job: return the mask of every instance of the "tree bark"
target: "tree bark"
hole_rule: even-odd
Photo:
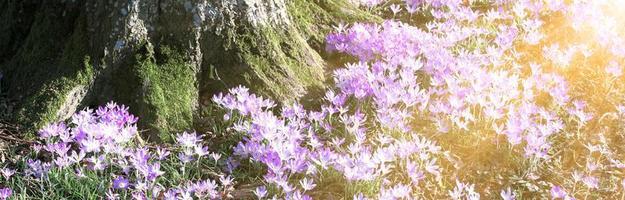
[[[322,57],[324,36],[335,23],[379,20],[343,0],[106,0],[38,0],[0,0],[0,72],[4,74],[1,85],[8,86],[8,94],[16,104],[11,119],[31,132],[50,122],[67,119],[78,110],[112,101],[129,105],[132,112],[141,117],[140,126],[164,140],[170,133],[194,128],[198,120],[197,113],[210,104],[210,98],[213,94],[238,85],[248,86],[256,93],[283,102],[289,102],[307,95],[312,91],[321,91],[324,86],[324,61]]]

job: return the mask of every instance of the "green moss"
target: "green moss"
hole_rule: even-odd
[[[119,102],[130,106],[130,111],[140,117],[139,126],[148,129],[148,137],[153,140],[171,141],[171,134],[193,128],[193,120],[197,102],[198,92],[196,84],[196,73],[180,51],[164,47],[154,50],[146,44],[143,48],[136,52],[134,58],[129,59],[128,63],[123,63],[113,74],[113,85],[115,92],[114,99]]]
[[[95,71],[89,63],[89,58],[86,52],[88,39],[85,34],[85,25],[83,20],[75,20],[79,13],[69,14],[62,16],[52,11],[39,13],[24,43],[10,60],[1,65],[3,71],[7,72],[8,83],[10,87],[9,94],[20,100],[12,120],[22,125],[27,135],[31,137],[33,132],[50,122],[60,120],[59,111],[72,91],[88,86],[92,82]]]
[[[204,55],[203,62],[204,68],[210,68],[216,66],[212,69],[204,70],[203,79],[208,81],[203,81],[204,90],[210,95],[238,85],[245,85],[258,94],[283,102],[293,100],[304,93],[307,87],[322,87],[323,77],[323,60],[314,50],[310,48],[304,39],[299,35],[298,30],[291,26],[285,26],[278,28],[267,25],[261,25],[257,27],[248,24],[237,26],[236,30],[219,35],[210,35],[205,38],[205,43],[211,43],[210,46],[203,46]],[[206,73],[216,71],[217,76]],[[220,42],[215,38],[223,38]]]
[[[316,1],[304,0],[293,0],[288,2],[287,9],[297,28],[311,45],[318,51],[321,53],[324,49],[323,45],[325,41],[325,36],[332,31],[332,26],[341,23],[370,22],[382,22],[381,18],[366,11],[360,9],[344,0],[320,0]]]
[[[325,62],[320,55],[324,53],[325,36],[331,31],[332,26],[340,22],[371,21],[380,21],[382,20],[341,0],[325,0],[317,1],[295,0],[287,2],[287,10],[291,20],[291,24],[269,24],[253,25],[244,20],[235,21],[236,27],[226,27],[217,33],[204,35],[202,48],[204,56],[202,62],[204,70],[202,76],[202,93],[208,96],[238,85],[245,85],[257,94],[282,102],[288,102],[294,100],[302,95],[304,99],[312,99],[316,96],[310,91],[323,91],[325,79]]]
[[[171,131],[178,131],[192,128],[194,107],[196,104],[198,92],[195,83],[195,73],[192,69],[192,66],[185,62],[180,54],[167,48],[163,48],[160,56],[163,60],[163,64],[158,64],[153,62],[148,59],[139,66],[139,76],[144,80],[148,81],[144,99],[147,105],[156,109],[152,111],[155,118],[151,119],[151,125],[158,129],[161,139],[166,139]]]
[[[89,64],[89,57],[84,57],[84,63],[80,66],[84,67],[73,75],[66,76],[53,80],[46,84],[34,94],[26,98],[23,104],[17,112],[17,120],[22,122],[28,133],[32,133],[36,130],[44,126],[49,123],[62,120],[58,114],[59,109],[64,105],[71,92],[78,87],[87,87],[92,81],[94,77],[94,70]]]
[[[249,37],[242,40],[238,40],[239,49],[243,50],[243,58],[252,69],[246,75],[257,78],[267,85],[254,90],[274,97],[279,100],[291,100],[296,97],[294,94],[303,92],[306,87],[322,87],[323,75],[323,62],[298,34],[292,34],[295,30],[288,30],[284,32],[280,32],[268,27],[259,28],[257,33],[252,33],[244,34],[243,37]],[[248,84],[255,88],[254,81]],[[295,91],[298,87],[302,87],[302,91]]]

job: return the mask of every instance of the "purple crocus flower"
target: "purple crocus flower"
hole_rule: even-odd
[[[623,75],[623,71],[620,65],[615,61],[611,61],[611,63],[610,61],[607,67],[606,65],[605,71],[609,74],[613,76],[618,78],[619,77]]]
[[[39,178],[46,176],[51,166],[49,163],[42,163],[41,161],[37,160],[28,159],[27,161],[27,165],[28,167],[26,171],[26,174],[29,175]]]
[[[77,153],[76,151],[72,151],[71,156],[69,156],[69,160],[74,163],[78,163],[82,161],[85,158],[86,154],[84,151],[80,150],[81,151]]]
[[[210,152],[210,157],[217,162],[221,158],[221,154],[213,152],[211,154]]]
[[[582,181],[588,188],[597,189],[599,188],[599,179],[597,177],[593,176],[587,176],[583,178]]]
[[[182,152],[178,154],[178,159],[179,159],[181,163],[185,164],[190,162],[194,160],[193,156],[192,156]]]
[[[353,196],[353,200],[369,200],[363,195],[365,194],[360,193],[358,194]]]
[[[151,157],[151,155],[148,149],[146,148],[140,148],[142,149],[137,149],[131,156],[131,160],[134,165],[137,166],[147,165],[147,164]]]
[[[196,145],[201,139],[195,132],[191,133],[184,132],[181,134],[177,134],[176,139],[177,142],[180,146],[188,148],[192,148],[196,146]]]
[[[12,195],[13,191],[9,188],[4,188],[0,189],[0,200],[5,200],[7,199]]]
[[[0,173],[6,182],[7,181],[11,178],[11,177],[16,171],[9,168],[2,168],[0,171]]]
[[[229,176],[221,176],[219,179],[222,184],[222,185],[227,186],[229,186],[233,184],[234,183],[232,178]]]
[[[198,144],[199,145],[194,146],[195,155],[196,154],[197,154],[199,158],[203,157],[209,154],[210,152],[208,151],[208,147],[204,147]]]
[[[565,192],[560,186],[552,186],[551,190],[550,191],[551,195],[553,199],[564,198],[567,196],[566,190]]]
[[[57,136],[63,132],[67,131],[67,128],[64,123],[57,123],[55,124],[51,124],[45,127],[41,130],[39,131],[39,135],[42,139],[46,139]]]
[[[169,190],[163,194],[164,198],[164,200],[178,200],[178,190],[174,189],[171,189]]]
[[[300,184],[302,187],[304,191],[309,191],[313,189],[316,185],[312,179],[309,179],[305,178],[301,180],[300,179]]]
[[[163,160],[167,158],[170,154],[170,153],[171,152],[166,149],[158,147],[156,151],[158,161],[159,160]]]
[[[507,190],[502,190],[500,194],[503,200],[515,200],[516,198],[516,196],[511,189],[512,188],[507,188]]]
[[[106,193],[106,199],[109,200],[116,200],[120,199],[119,197],[120,195],[116,193],[111,189],[109,189]]]
[[[106,169],[107,167],[108,166],[106,157],[103,155],[99,155],[101,156],[86,158],[88,159],[86,160],[90,162],[90,166],[92,170],[96,170],[97,171]]]
[[[88,153],[91,152],[99,152],[101,147],[101,141],[98,140],[92,137],[90,137],[83,140],[82,139],[81,146],[81,150],[83,150]]]
[[[200,198],[203,198],[207,197],[213,199],[213,198],[217,198],[218,193],[216,189],[217,189],[217,185],[215,181],[209,180],[203,180],[205,181],[200,181],[194,184],[195,191],[194,191],[196,196]]]
[[[265,186],[260,186],[255,189],[253,193],[260,199],[261,199],[267,195],[267,191]]]
[[[127,189],[130,185],[128,179],[127,179],[123,177],[119,176],[113,180],[113,188],[116,189]]]
[[[132,193],[132,199],[137,200],[146,200],[148,199],[146,194],[144,192],[138,191],[136,191]]]
[[[154,181],[160,176],[164,174],[164,172],[160,170],[160,163],[156,163],[152,164],[148,164],[144,165],[138,167],[139,172],[149,181]]]

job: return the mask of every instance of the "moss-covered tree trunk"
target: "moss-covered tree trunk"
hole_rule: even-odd
[[[28,133],[50,122],[66,119],[79,109],[112,101],[129,105],[132,112],[141,117],[140,125],[152,133],[164,136],[174,132],[192,128],[197,123],[196,114],[203,106],[208,105],[213,94],[238,85],[247,86],[259,94],[271,97],[281,102],[290,101],[322,88],[324,80],[324,62],[321,56],[324,36],[334,23],[376,19],[342,0],[114,0],[0,0],[0,72],[4,74],[1,82],[16,105],[10,120],[22,125]]]

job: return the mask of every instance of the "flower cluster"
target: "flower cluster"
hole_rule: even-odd
[[[549,145],[547,138],[561,129],[561,120],[555,114],[539,104],[535,92],[547,92],[557,105],[566,106],[569,102],[567,83],[560,75],[543,71],[540,65],[531,64],[531,74],[527,75],[518,70],[504,70],[499,66],[494,66],[510,49],[520,30],[513,25],[502,25],[497,29],[489,31],[477,26],[455,22],[463,18],[463,13],[449,12],[447,17],[455,20],[448,23],[436,23],[428,24],[431,31],[424,30],[402,22],[388,21],[380,25],[356,24],[349,28],[328,36],[328,49],[346,53],[357,57],[362,61],[357,64],[348,64],[346,68],[335,71],[335,82],[344,95],[353,95],[357,98],[371,97],[375,103],[378,110],[378,118],[382,124],[391,128],[406,128],[405,123],[412,115],[411,111],[418,109],[436,122],[439,131],[447,132],[454,127],[468,131],[472,125],[488,122],[497,133],[506,135],[512,145],[520,144],[523,140],[527,142],[526,154],[544,157]],[[470,38],[494,36],[495,40],[494,45],[487,47],[486,52],[458,52],[454,48]],[[429,88],[422,88],[417,80],[417,73],[423,73],[430,79]],[[511,15],[505,12],[497,15]]]
[[[153,149],[143,146],[138,134],[136,123],[138,119],[129,113],[127,107],[113,103],[108,104],[95,110],[86,109],[73,115],[69,124],[62,123],[52,123],[39,131],[39,137],[43,143],[33,145],[35,154],[48,156],[53,160],[49,162],[36,159],[27,159],[24,175],[41,180],[47,179],[49,173],[70,169],[78,179],[87,178],[93,174],[104,177],[109,186],[106,198],[111,199],[127,198],[126,194],[131,195],[133,199],[153,199],[161,197],[165,199],[179,199],[206,198],[215,199],[228,196],[233,189],[233,180],[228,176],[222,176],[219,183],[209,179],[195,181],[184,180],[178,184],[172,184],[168,181],[161,181],[166,175],[162,165],[175,166],[174,158],[170,156],[170,151],[163,147]],[[177,143],[171,150],[179,153],[178,162],[182,165],[177,172],[184,175],[187,168],[184,164],[210,156],[216,163],[222,155],[214,152],[209,152],[207,148],[201,145],[201,138],[194,133],[181,133],[176,138]],[[1,172],[5,180],[9,180],[15,171],[5,167]],[[11,189],[2,189],[2,198],[11,195]]]
[[[235,172],[241,163],[261,166],[262,183],[252,191],[260,199],[303,199],[322,198],[327,194],[356,199],[461,199],[500,198],[512,200],[522,196],[557,199],[598,198],[602,195],[625,194],[625,187],[622,139],[625,134],[625,105],[622,63],[625,59],[625,47],[619,20],[613,18],[615,2],[609,1],[522,0],[518,1],[406,0],[402,1],[356,0],[374,12],[379,8],[390,8],[393,18],[380,23],[357,23],[340,26],[326,37],[326,50],[355,59],[332,72],[333,85],[328,87],[318,107],[307,109],[296,101],[279,106],[273,101],[254,94],[243,85],[213,96],[212,101],[226,112],[222,119],[232,125],[227,130],[243,137],[231,148],[232,154],[222,159],[222,154],[209,150],[203,136],[191,131],[176,134],[174,147],[147,147],[138,136],[137,118],[128,113],[128,108],[111,103],[96,110],[83,110],[73,116],[68,124],[55,122],[39,131],[42,143],[33,147],[38,157],[46,156],[51,159],[25,159],[26,169],[18,174],[38,180],[46,180],[51,172],[70,170],[79,178],[87,178],[94,174],[108,183],[106,198],[163,199],[218,199],[233,198]],[[191,175],[194,170],[220,170],[222,166],[227,172],[213,176]],[[8,183],[16,171],[4,166],[0,173]],[[0,199],[7,199],[14,191],[4,187],[0,192]],[[337,184],[341,192],[330,193]],[[425,22],[413,19],[425,16]]]
[[[608,116],[620,116],[611,112],[593,113],[600,105],[588,106],[589,102],[599,99],[620,105],[624,99],[612,99],[611,92],[623,89],[623,85],[613,81],[622,79],[623,31],[614,27],[622,21],[614,20],[616,1],[581,1],[495,1],[485,13],[472,9],[470,3],[459,1],[431,0],[405,1],[405,9],[411,14],[418,10],[431,15],[434,20],[415,25],[409,20],[397,16],[402,9],[399,5],[389,5],[376,1],[365,1],[367,6],[387,6],[397,18],[380,24],[367,24],[357,23],[350,26],[340,26],[335,32],[327,36],[327,50],[346,54],[357,58],[360,62],[347,64],[343,69],[336,70],[334,76],[340,98],[352,96],[361,101],[371,101],[379,114],[376,119],[388,128],[421,128],[401,126],[418,120],[431,121],[439,133],[493,132],[497,135],[504,135],[512,148],[521,146],[527,160],[544,162],[537,168],[558,165],[563,154],[574,155],[581,153],[568,145],[578,141],[591,150],[578,158],[590,162],[579,173],[575,167],[563,169],[561,173],[573,172],[573,180],[555,178],[573,188],[579,183],[590,191],[600,189],[602,178],[622,179],[609,174],[622,169],[623,164],[609,145],[618,145],[617,141],[606,136],[604,131],[597,137],[583,135]],[[601,69],[595,70],[605,81],[607,94],[593,94],[588,91],[580,91],[579,77],[590,77],[574,73],[590,65],[597,65]],[[459,183],[450,195],[455,198],[480,196],[464,190],[473,186]],[[567,194],[563,188],[554,183],[550,192],[554,198],[571,198],[576,194]],[[500,192],[503,199],[514,199],[514,193],[509,188]],[[406,101],[396,93],[406,95],[411,101]],[[569,149],[553,149],[555,143],[561,147]],[[529,179],[537,180],[533,171]],[[602,83],[587,83],[595,87]],[[572,33],[575,37],[562,37]],[[393,112],[383,113],[390,108]]]
[[[441,157],[443,153],[433,142],[417,136],[409,135],[404,138],[394,138],[377,133],[379,137],[369,138],[367,128],[365,127],[366,115],[356,110],[347,110],[343,107],[345,102],[331,98],[321,111],[305,111],[299,103],[284,107],[278,117],[268,109],[273,103],[265,99],[249,94],[245,87],[232,88],[228,94],[221,94],[214,97],[214,102],[232,112],[236,112],[246,120],[240,121],[234,125],[234,129],[247,135],[235,148],[235,155],[261,163],[268,167],[264,177],[265,181],[280,188],[287,198],[311,198],[306,193],[314,189],[321,174],[331,169],[341,172],[347,181],[384,181],[384,187],[398,193],[401,189],[406,198],[410,197],[410,191],[424,181],[433,181],[441,176],[442,172],[437,163],[437,157]],[[401,173],[411,177],[404,185],[392,183],[387,178],[398,175],[391,169],[406,169]],[[342,137],[335,136],[328,138],[322,136],[329,132],[335,133],[340,132],[346,134]],[[266,192],[257,192],[260,198],[264,196]],[[386,193],[380,193],[382,199]],[[292,185],[293,181],[299,185]]]

